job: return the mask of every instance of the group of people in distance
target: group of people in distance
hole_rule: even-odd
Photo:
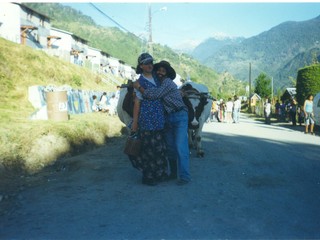
[[[128,155],[132,165],[142,173],[142,183],[148,185],[153,186],[163,181],[176,180],[177,185],[185,185],[191,181],[189,162],[188,127],[188,117],[187,108],[184,103],[180,92],[177,86],[173,81],[177,74],[168,61],[161,61],[153,65],[154,59],[149,53],[143,53],[138,58],[138,64],[135,72],[140,75],[137,81],[133,82],[134,92],[134,98],[133,121],[127,126],[131,129],[131,133],[137,133],[141,140],[141,153],[137,156]]]
[[[278,121],[286,121],[286,117],[287,117],[289,122],[291,121],[293,126],[297,126],[297,115],[298,117],[298,122],[300,126],[301,126],[304,121],[305,125],[305,134],[308,134],[310,132],[311,135],[315,135],[314,131],[314,127],[315,121],[313,109],[313,95],[309,94],[307,98],[304,102],[303,106],[298,105],[297,101],[293,98],[287,103],[284,103],[284,101],[281,105],[277,99],[277,101],[275,105],[275,111]]]
[[[236,94],[233,98],[229,97],[227,102],[224,102],[222,98],[218,101],[214,101],[212,104],[211,112],[210,121],[213,121],[214,116],[218,122],[235,123],[239,123],[241,107],[241,102],[238,96]]]
[[[118,94],[119,90],[117,90],[117,92],[113,94],[109,100],[108,102],[107,98],[107,94],[105,91],[101,96],[99,101],[96,95],[93,95],[92,97],[93,101],[92,106],[92,111],[97,112],[106,112],[110,114],[110,115],[114,115],[117,113],[116,110],[119,97]],[[117,88],[119,88],[118,86]]]

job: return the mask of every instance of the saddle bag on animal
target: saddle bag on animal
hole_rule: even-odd
[[[126,141],[124,151],[125,154],[134,156],[138,156],[140,155],[141,147],[141,140],[138,135],[139,134],[135,133],[129,136]]]
[[[131,118],[132,117],[133,117],[134,100],[133,91],[133,87],[128,87],[128,92],[127,92],[123,101],[123,105],[122,106],[123,110],[127,112]]]

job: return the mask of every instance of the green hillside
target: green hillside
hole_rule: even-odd
[[[58,122],[42,120],[30,120],[29,117],[35,110],[28,100],[28,87],[36,85],[46,86],[51,85],[59,86],[68,85],[75,89],[106,91],[114,91],[116,86],[104,83],[101,76],[93,73],[85,68],[70,63],[48,55],[42,51],[8,41],[0,37],[0,125],[0,171],[4,169],[16,169],[31,172],[36,172],[49,165],[54,163],[61,157],[79,153],[87,149],[105,144],[109,137],[120,136],[123,125],[118,118],[99,113],[79,114],[73,114],[68,121]],[[92,47],[98,48],[123,61],[134,66],[137,57],[141,49],[140,41],[135,37],[114,28],[103,28],[95,24],[92,19],[70,8],[54,3],[46,4],[32,3],[44,9],[35,9],[53,18],[53,26],[69,31],[90,41]],[[244,89],[240,82],[227,72],[219,75],[211,69],[202,65],[197,61],[184,54],[177,54],[168,47],[154,44],[154,55],[156,60],[165,59],[170,61],[180,75],[185,78],[189,75],[193,81],[205,83],[209,88],[213,96],[230,96]]]
[[[146,48],[138,37],[130,33],[126,33],[117,28],[110,28],[99,26],[88,16],[83,15],[82,13],[69,7],[56,3],[24,3],[29,7],[50,17],[52,26],[58,28],[71,32],[89,41],[91,47],[100,49],[121,60],[132,66],[136,67],[137,58],[142,51],[145,51]],[[184,79],[190,77],[192,81],[203,83],[207,85],[213,96],[223,95],[230,96],[234,93],[234,87],[230,89],[225,88],[227,81],[227,85],[238,86],[235,91],[242,91],[245,87],[233,77],[227,79],[225,74],[219,75],[211,68],[205,66],[187,54],[178,54],[168,47],[154,43],[153,55],[156,61],[165,60],[169,61],[179,75]],[[227,89],[224,92],[218,92],[221,88]]]
[[[28,101],[28,87],[35,85],[43,85],[41,86],[54,85],[59,86],[64,85],[68,85],[76,89],[87,89],[101,91],[114,91],[117,86],[108,85],[102,82],[101,76],[96,75],[82,67],[48,56],[46,53],[32,49],[32,48],[13,43],[4,39],[0,38],[0,77],[1,87],[0,102],[2,103],[0,107],[0,122],[9,122],[13,120],[23,119],[27,119],[34,110],[32,106]],[[18,110],[20,114],[15,114]]]
[[[49,56],[45,53],[22,45],[16,44],[0,38],[0,117],[0,168],[25,170],[31,172],[39,171],[44,167],[55,162],[59,157],[76,153],[83,151],[89,147],[94,147],[104,144],[108,137],[119,135],[123,126],[120,122],[118,118],[106,116],[106,114],[93,113],[87,114],[71,115],[69,121],[59,122],[40,120],[29,120],[29,117],[35,110],[28,100],[28,86],[39,85],[43,86],[52,85],[59,86],[64,85],[68,85],[75,89],[81,89],[103,91],[114,91],[116,87],[105,83],[101,81],[101,77],[89,71],[82,67]]]

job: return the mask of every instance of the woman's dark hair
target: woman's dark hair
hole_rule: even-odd
[[[308,100],[312,95],[313,97],[313,94],[309,94],[307,98]]]
[[[136,74],[141,74],[143,72],[141,68],[139,63],[138,62],[136,69]]]

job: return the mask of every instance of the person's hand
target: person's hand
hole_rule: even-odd
[[[133,87],[137,89],[138,89],[140,85],[139,82],[140,81],[137,81],[133,82]]]

